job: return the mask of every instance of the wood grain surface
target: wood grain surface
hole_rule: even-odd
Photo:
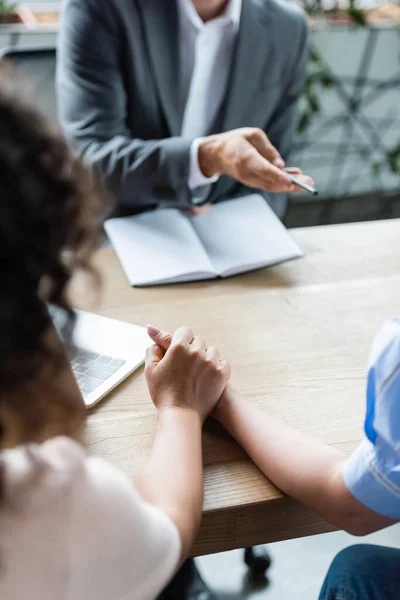
[[[398,312],[400,293],[400,221],[394,220],[292,230],[292,234],[305,253],[304,259],[226,280],[141,289],[130,288],[113,250],[99,250],[93,260],[103,279],[100,292],[96,292],[82,275],[74,279],[73,296],[78,307],[111,317],[143,325],[150,323],[169,330],[186,323],[218,349],[232,364],[234,382],[251,401],[293,426],[349,453],[355,448],[361,438],[365,400],[365,367],[371,342],[375,333],[387,317]],[[208,423],[204,432],[205,500],[203,523],[192,553],[198,555],[328,531],[331,527],[309,511],[283,496],[257,469],[238,446],[214,423]],[[140,469],[149,453],[154,433],[156,414],[148,397],[142,369],[128,379],[90,414],[88,426],[89,447],[94,452],[105,457],[132,476]]]

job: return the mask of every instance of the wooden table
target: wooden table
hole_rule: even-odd
[[[254,403],[290,424],[348,453],[354,449],[361,438],[365,398],[365,367],[372,338],[387,316],[398,313],[400,301],[400,220],[292,230],[293,235],[307,256],[302,260],[226,280],[146,289],[134,289],[130,287],[112,250],[100,250],[95,257],[95,263],[103,275],[103,289],[97,304],[90,299],[81,281],[76,281],[75,293],[79,306],[112,317],[140,324],[152,323],[168,330],[186,323],[208,341],[216,345],[232,364],[234,382]],[[203,524],[193,550],[194,555],[218,552],[240,547],[330,531],[331,527],[308,510],[286,498],[268,482],[237,445],[214,424],[207,427],[204,434],[205,500]],[[156,415],[147,393],[143,373],[141,369],[108,397],[89,417],[88,434],[90,449],[133,475],[140,469],[148,455],[154,434]]]

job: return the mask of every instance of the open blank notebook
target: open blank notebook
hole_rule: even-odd
[[[302,256],[302,252],[262,196],[255,194],[213,205],[205,214],[198,216],[189,216],[177,209],[162,209],[134,216],[107,220],[105,228],[130,283],[135,286],[146,286],[226,277],[263,267],[270,266]]]

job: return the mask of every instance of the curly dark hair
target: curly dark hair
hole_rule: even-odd
[[[71,320],[72,314],[67,297],[67,287],[75,267],[88,267],[88,260],[97,243],[104,200],[97,190],[97,185],[80,160],[71,153],[62,137],[26,99],[26,93],[8,68],[1,66],[0,71],[0,267],[2,281],[0,291],[0,393],[31,378],[39,372],[44,360],[49,360],[45,334],[50,324],[46,302],[65,309]]]

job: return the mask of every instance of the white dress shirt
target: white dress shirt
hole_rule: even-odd
[[[0,514],[1,550],[0,596],[2,600],[131,600],[154,600],[172,577],[177,567],[181,550],[180,536],[175,524],[161,511],[143,501],[132,480],[116,468],[98,457],[88,456],[78,444],[67,438],[55,438],[39,446],[28,445],[1,452],[3,495]]]
[[[191,190],[209,185],[218,179],[218,175],[207,179],[201,171],[198,162],[198,149],[203,136],[208,135],[223,101],[229,77],[234,46],[240,23],[242,0],[230,0],[224,13],[220,16],[205,23],[200,18],[191,0],[178,0],[180,52],[180,105],[185,107],[182,124],[181,136],[187,138],[195,138],[191,148],[190,167],[188,183]],[[205,195],[203,190],[200,195],[202,200]]]

